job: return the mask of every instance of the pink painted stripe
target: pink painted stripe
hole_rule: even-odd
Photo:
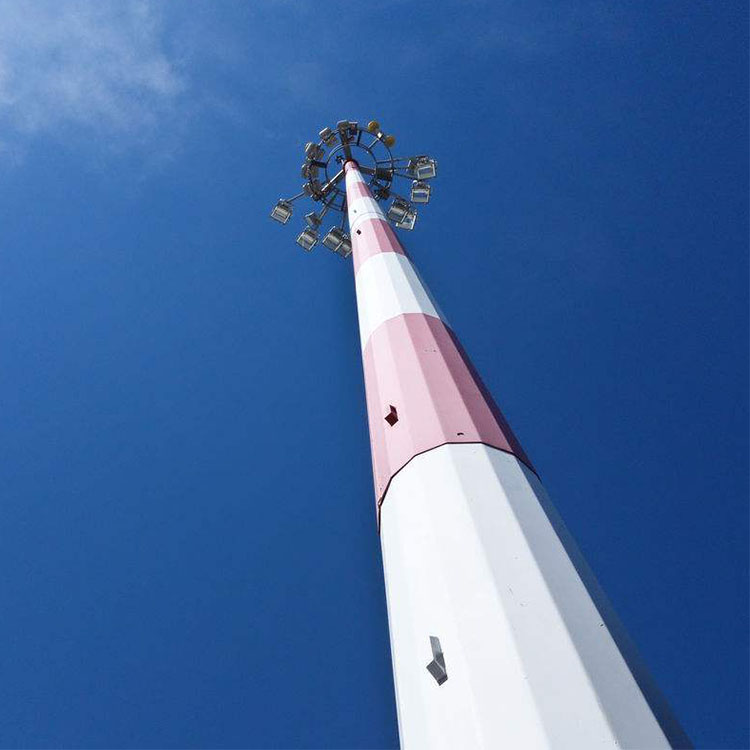
[[[373,218],[363,220],[357,224],[357,230],[352,233],[353,259],[355,274],[366,260],[379,253],[392,252],[403,255],[408,255],[405,251],[387,220]],[[356,162],[350,161],[345,164],[347,203],[350,208],[356,199],[363,197],[373,197],[364,180]],[[350,214],[349,218],[350,226],[355,217]]]
[[[487,391],[453,334],[441,320],[417,312],[388,319],[372,333],[363,355],[376,499],[379,508],[393,476],[416,455],[447,443],[483,443],[514,454],[531,468],[531,464],[491,396]],[[398,420],[391,426],[385,418],[391,411],[391,405],[396,409]]]
[[[377,254],[390,252],[408,256],[387,220],[374,218],[361,221],[352,237],[354,270],[355,275],[366,260]]]
[[[357,199],[363,197],[373,197],[368,187],[364,182],[352,181],[347,186],[347,200],[348,204],[352,203]]]

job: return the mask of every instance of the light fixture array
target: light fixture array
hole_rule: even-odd
[[[416,224],[417,212],[413,204],[425,204],[429,202],[432,190],[429,180],[437,176],[437,162],[428,156],[394,157],[391,150],[395,143],[395,137],[384,133],[377,121],[370,121],[365,128],[354,121],[342,120],[333,128],[327,127],[320,130],[318,142],[309,142],[304,146],[305,159],[300,174],[305,180],[299,193],[289,198],[280,198],[269,215],[280,224],[287,224],[293,213],[293,202],[307,196],[321,207],[304,215],[305,227],[297,238],[297,244],[309,253],[320,240],[323,245],[343,258],[348,258],[352,251],[351,238],[345,230],[346,212],[346,193],[343,184],[345,162],[355,159],[362,174],[366,177],[374,198],[379,201],[393,200],[385,212],[388,219],[399,229],[412,230]],[[328,211],[339,211],[342,215],[341,222],[331,227],[321,240],[319,232],[324,217]],[[411,181],[409,199],[399,194],[392,188],[395,176]]]

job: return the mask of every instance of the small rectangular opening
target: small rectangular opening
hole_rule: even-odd
[[[426,667],[431,676],[434,678],[438,685],[444,684],[448,678],[444,654],[438,637],[430,636],[430,643],[433,659]]]
[[[389,405],[389,413],[384,417],[386,422],[391,426],[394,426],[398,421],[398,415],[396,407],[392,405]]]

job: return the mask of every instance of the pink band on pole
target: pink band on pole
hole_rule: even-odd
[[[361,222],[357,227],[359,234],[354,233],[352,238],[354,269],[356,274],[365,261],[374,255],[381,253],[396,253],[402,255],[407,255],[396,236],[394,230],[386,220],[378,219],[369,219]]]
[[[363,354],[375,488],[378,505],[382,503],[392,477],[414,456],[447,443],[483,443],[513,454],[530,466],[530,462],[496,405],[471,366],[452,332],[437,318],[420,314],[406,314],[386,321],[371,336]]]
[[[363,182],[354,182],[351,187],[347,192],[349,199],[354,200],[359,197],[371,197],[371,194],[367,185]]]

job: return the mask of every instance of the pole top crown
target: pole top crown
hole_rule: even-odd
[[[297,242],[305,251],[311,251],[319,239],[318,230],[325,214],[330,211],[342,213],[341,222],[327,233],[322,241],[324,245],[345,258],[351,253],[351,242],[348,234],[344,231],[346,218],[346,191],[342,184],[348,165],[355,165],[365,178],[375,200],[384,201],[394,198],[387,212],[388,218],[400,229],[413,229],[416,218],[416,210],[411,203],[428,203],[431,195],[431,186],[426,181],[436,176],[437,162],[426,155],[407,157],[394,157],[390,149],[395,143],[395,136],[383,133],[379,121],[371,120],[365,128],[352,120],[339,120],[334,127],[326,127],[319,131],[318,140],[305,143],[301,175],[304,179],[300,193],[290,198],[281,198],[271,211],[271,218],[285,225],[293,214],[293,202],[300,198],[307,197],[320,204],[320,209],[304,215],[307,226],[297,238]],[[411,181],[410,198],[399,195],[393,184],[396,176]]]

